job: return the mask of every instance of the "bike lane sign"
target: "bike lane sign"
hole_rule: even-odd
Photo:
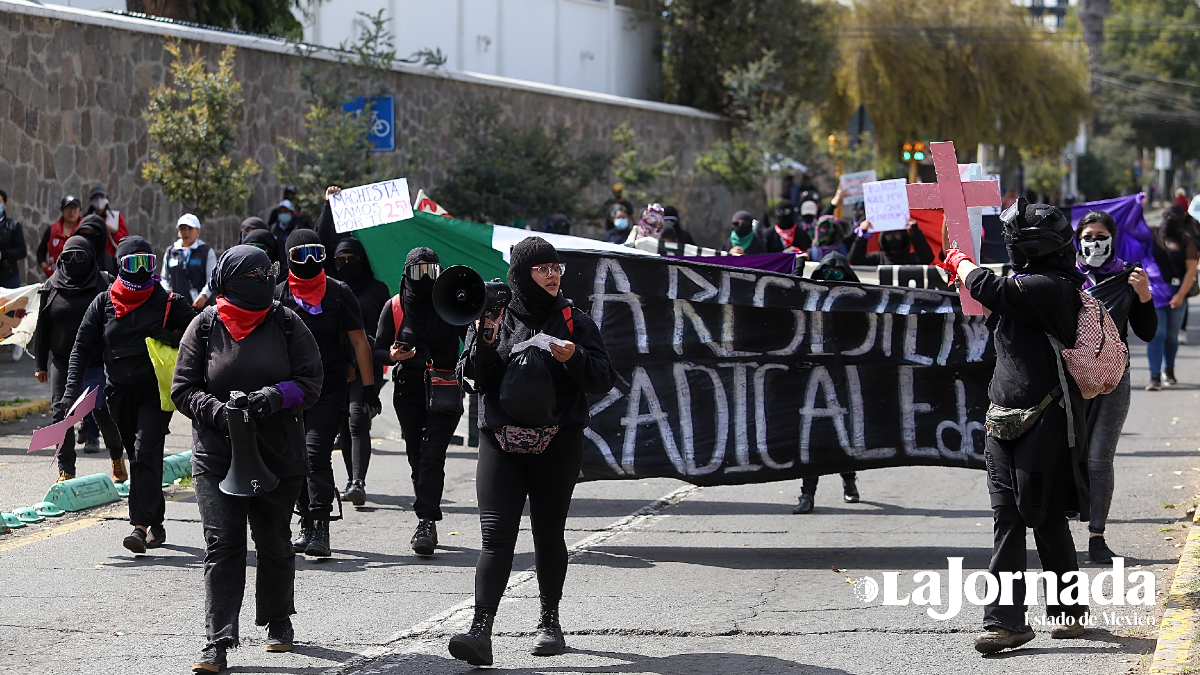
[[[354,114],[356,118],[361,115],[369,101],[372,106],[372,124],[368,132],[368,139],[372,152],[387,152],[395,150],[395,116],[394,97],[389,95],[374,97],[356,97],[343,105],[343,110]]]

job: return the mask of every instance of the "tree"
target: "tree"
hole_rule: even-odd
[[[583,212],[580,203],[583,190],[604,177],[612,160],[612,155],[602,151],[573,148],[567,127],[555,126],[548,133],[540,127],[521,128],[500,122],[501,108],[485,99],[466,104],[454,117],[454,136],[459,140],[460,150],[442,183],[437,188],[437,200],[457,217],[484,222],[505,222],[511,215],[513,205],[522,204],[531,218],[559,213],[575,216]]]
[[[616,179],[625,185],[627,196],[635,202],[669,202],[662,192],[652,192],[649,188],[655,184],[659,179],[675,175],[676,171],[675,156],[666,156],[656,162],[648,163],[642,161],[639,155],[644,145],[636,142],[636,133],[625,121],[613,131],[612,139],[621,148],[611,163]]]
[[[173,57],[171,68],[173,83],[151,90],[148,108],[143,112],[150,139],[158,145],[150,150],[150,160],[142,164],[143,177],[162,186],[169,199],[182,203],[202,220],[224,209],[236,211],[244,205],[250,194],[249,179],[260,171],[258,164],[250,157],[237,164],[231,156],[243,125],[240,108],[242,104],[241,86],[233,74],[236,49],[230,45],[222,52],[216,72],[208,73],[197,47],[185,61],[179,41],[168,41],[164,47]]]
[[[273,35],[297,40],[303,38],[303,27],[293,11],[297,11],[306,16],[324,0],[127,0],[126,7],[128,11],[223,28],[231,28],[252,33]]]

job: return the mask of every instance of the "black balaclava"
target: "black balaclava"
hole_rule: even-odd
[[[65,254],[72,251],[84,251],[87,255],[87,259],[81,262],[66,263],[61,255],[56,263],[56,272],[50,277],[49,282],[52,287],[60,290],[75,291],[94,288],[100,284],[99,270],[91,243],[83,236],[76,235],[69,238],[65,244],[62,253]]]
[[[777,222],[780,228],[785,229],[789,229],[795,225],[796,208],[789,199],[781,199],[777,204],[775,211]]]
[[[754,219],[751,213],[744,210],[740,210],[733,215],[732,220],[734,229],[739,236],[747,236],[753,232]]]
[[[255,247],[243,244],[233,246],[222,254],[213,270],[210,280],[210,286],[216,295],[225,297],[230,303],[242,309],[258,311],[270,307],[273,301],[276,279],[273,275],[265,278],[255,275],[247,276],[252,270],[271,267],[272,262],[265,252]]]
[[[269,228],[264,220],[256,216],[252,216],[243,220],[240,226],[239,235],[239,243],[247,243],[247,239],[250,234],[255,231],[264,231],[269,233]],[[246,228],[251,228],[251,232],[246,232]]]
[[[838,252],[829,252],[820,261],[818,266],[811,276],[812,279],[821,280],[837,280],[828,278],[827,271],[834,270],[839,270],[843,273],[841,281],[856,282],[860,281],[852,269],[846,256]]]
[[[512,293],[508,308],[537,324],[544,324],[554,313],[561,303],[565,303],[561,294],[561,287],[557,296],[552,296],[532,278],[532,267],[536,265],[561,262],[557,251],[548,241],[532,235],[512,246],[507,281]]]
[[[74,234],[86,238],[92,247],[93,252],[99,251],[103,251],[106,245],[105,238],[107,227],[105,220],[97,214],[90,214],[82,219],[75,229]]]
[[[415,329],[420,332],[424,332],[433,324],[441,322],[440,316],[436,314],[433,306],[432,297],[435,280],[425,278],[415,281],[406,275],[402,278],[401,285],[402,305],[405,310],[405,317],[411,317]],[[435,251],[427,247],[418,247],[409,251],[406,258],[405,269],[420,262],[441,263]]]
[[[356,295],[362,295],[374,280],[373,272],[363,246],[358,240],[348,236],[338,242],[334,255],[335,272],[333,276],[347,283]],[[349,264],[344,263],[339,256],[351,253],[357,259]]]
[[[909,251],[911,245],[911,241],[908,232],[904,230],[894,230],[880,233],[880,249],[884,252],[885,256],[892,257],[897,257],[906,255]]]
[[[248,245],[256,245],[261,246],[272,262],[280,262],[277,239],[267,230],[254,230],[246,235],[242,243]]]
[[[1006,248],[1015,273],[1020,275],[1045,274],[1057,276],[1077,286],[1082,286],[1086,278],[1075,266],[1076,257],[1073,236],[1068,219],[1056,208],[1043,204],[1026,204],[1022,226],[1027,227],[1047,227],[1042,223],[1051,223],[1069,233],[1064,244],[1059,248],[1042,255],[1031,256],[1021,250],[1021,241],[1010,243],[1006,241]],[[1026,238],[1025,242],[1032,241]]]
[[[136,253],[154,253],[148,241],[139,236],[131,235],[124,238],[117,246],[117,261],[124,257]],[[119,268],[119,276],[130,284],[141,286],[150,281],[155,271],[140,269],[136,273],[131,273]]]
[[[318,276],[324,268],[324,262],[318,262],[308,259],[303,263],[298,263],[291,261],[290,254],[291,249],[297,246],[323,243],[316,232],[308,229],[297,229],[290,234],[286,241],[284,256],[288,261],[288,271],[303,279],[310,279]]]

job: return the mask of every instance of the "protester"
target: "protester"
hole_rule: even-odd
[[[613,226],[605,233],[605,241],[616,244],[621,244],[625,242],[628,237],[631,224],[628,213],[622,208],[617,208],[613,214]]]
[[[612,197],[605,202],[604,206],[604,210],[606,221],[606,231],[611,231],[615,226],[616,213],[617,209],[623,210],[627,217],[634,213],[632,203],[623,196],[624,184],[619,182],[612,185]]]
[[[1063,345],[1074,346],[1082,301],[1079,290],[1086,278],[1076,270],[1071,222],[1056,208],[1043,204],[1028,204],[1023,198],[1001,216],[1006,244],[1016,276],[1004,278],[976,265],[960,250],[948,247],[943,268],[964,279],[970,294],[991,312],[987,320],[996,344],[996,366],[989,388],[988,434],[986,440],[987,479],[994,519],[994,548],[988,571],[999,579],[1001,573],[1024,573],[1027,567],[1026,528],[1033,528],[1043,571],[1056,576],[1050,587],[1066,588],[1065,574],[1079,571],[1066,512],[1090,518],[1087,478],[1083,473],[1082,395],[1066,370],[1049,334]],[[1004,605],[999,597],[984,607],[984,631],[974,642],[977,651],[987,654],[1024,645],[1036,636],[1025,618],[1025,580],[1019,576],[1013,580],[1010,602]],[[1059,605],[1046,612],[1056,623],[1050,632],[1052,638],[1073,638],[1083,635],[1086,604]],[[1068,411],[1064,406],[1070,404],[1074,443],[1068,441]]]
[[[89,214],[81,220],[75,231],[75,235],[85,238],[91,246],[94,253],[96,266],[102,271],[115,278],[118,274],[118,268],[115,255],[108,252],[107,247],[108,238],[106,225],[102,217],[96,214]]]
[[[277,242],[272,234],[265,230],[255,230],[245,235],[244,239],[241,243],[257,248],[265,252],[273,263],[280,262],[280,257],[277,246]]]
[[[630,233],[624,244],[632,246],[637,240],[648,237],[656,239],[660,237],[664,222],[663,217],[665,212],[660,204],[651,203],[643,210],[636,227]]]
[[[845,236],[842,222],[832,215],[822,215],[816,222],[813,228],[812,239],[812,245],[809,251],[809,260],[822,260],[828,253],[836,252],[844,255],[846,251],[844,243]]]
[[[270,214],[268,221],[273,235],[276,239],[277,246],[281,254],[287,252],[287,241],[293,232],[303,229],[298,218],[295,217],[296,211],[291,200],[286,197]],[[281,267],[285,272],[289,266],[288,255],[281,255]]]
[[[617,379],[598,327],[586,312],[575,311],[559,289],[563,266],[554,247],[539,237],[529,237],[512,247],[507,281],[512,290],[511,302],[494,323],[488,319],[468,330],[466,346],[458,365],[460,381],[470,381],[472,390],[479,393],[479,458],[477,466],[477,488],[483,545],[476,571],[475,614],[468,633],[455,635],[449,642],[450,655],[474,665],[492,664],[491,634],[492,624],[510,574],[524,503],[529,500],[542,613],[531,653],[542,655],[561,654],[565,647],[558,610],[567,568],[564,528],[573,490],[582,466],[583,432],[589,420],[587,393],[600,394],[609,391]],[[502,403],[502,386],[510,369],[539,372],[533,363],[540,363],[553,381],[553,387],[527,392],[531,403],[556,414],[557,422],[549,425],[514,418]],[[563,342],[551,344],[549,354],[535,347],[513,354],[512,347],[541,331]]]
[[[340,447],[347,473],[347,484],[341,498],[359,507],[365,503],[365,479],[371,455],[371,420],[380,413],[379,408],[372,408],[364,401],[362,373],[356,371],[354,380],[349,383],[349,396],[348,415],[343,421],[339,431]],[[335,250],[335,278],[345,283],[356,296],[366,337],[373,348],[375,340],[378,319],[390,297],[386,284],[376,279],[363,246],[356,238],[348,237],[339,242]],[[383,368],[372,362],[373,382],[382,387]]]
[[[181,216],[177,222],[177,231],[179,238],[165,251],[161,275],[164,288],[187,299],[195,309],[200,310],[205,306],[212,294],[208,284],[217,261],[216,252],[199,237],[202,222],[194,215],[189,213]]]
[[[683,228],[678,209],[672,205],[668,205],[664,207],[663,213],[664,227],[673,227],[675,231],[678,243],[686,245],[688,244],[695,245],[694,239],[690,232]]]
[[[255,625],[267,626],[266,652],[287,652],[293,648],[294,632],[290,617],[295,613],[295,554],[290,541],[290,517],[307,469],[301,412],[318,400],[323,376],[321,358],[316,342],[303,321],[291,310],[272,302],[277,268],[261,250],[239,244],[222,254],[210,283],[217,298],[186,331],[182,339],[171,394],[176,407],[193,422],[192,472],[205,544],[204,568],[206,644],[192,672],[218,672],[226,667],[226,650],[240,645],[239,618],[244,593],[247,556],[246,529],[248,521],[255,545],[256,589]],[[251,497],[230,496],[218,487],[229,472],[234,451],[228,436],[228,403],[232,390],[247,393],[256,428],[257,449],[264,465],[280,481],[273,489]]]
[[[82,392],[89,364],[97,352],[103,351],[107,403],[130,461],[129,517],[134,530],[123,542],[124,547],[137,554],[161,546],[167,538],[164,527],[165,503],[161,487],[163,468],[164,440],[171,413],[162,411],[156,374],[147,350],[146,339],[151,338],[175,347],[195,313],[186,300],[163,289],[153,272],[156,261],[150,245],[141,237],[132,235],[122,240],[116,251],[121,273],[109,290],[96,295],[83,316],[71,354],[63,399],[74,402]]]
[[[784,252],[803,252],[808,250],[813,242],[806,231],[796,223],[796,210],[794,205],[790,200],[780,199],[775,208],[776,223],[774,230],[780,241]]]
[[[60,202],[60,218],[49,225],[44,232],[36,253],[37,260],[44,274],[48,279],[54,272],[56,262],[67,239],[74,235],[74,231],[81,218],[81,207],[79,199],[73,195],[66,195]]]
[[[39,309],[32,344],[36,364],[35,377],[41,383],[50,382],[52,419],[56,422],[63,420],[74,401],[64,397],[71,352],[86,311],[96,296],[108,289],[114,279],[98,268],[92,246],[84,237],[76,235],[68,239],[56,263],[56,273],[45,282],[39,292]],[[98,387],[97,403],[86,424],[85,452],[99,452],[99,433],[103,431],[110,456],[114,482],[124,482],[128,475],[119,433],[104,403],[105,378],[102,355],[97,351],[87,362],[83,380],[83,388]],[[58,449],[59,482],[76,477],[76,429],[70,427]]]
[[[361,369],[364,403],[378,410],[379,404],[371,363],[369,343],[366,338],[357,299],[346,284],[326,275],[324,268],[326,250],[315,230],[298,229],[289,236],[286,248],[290,265],[287,279],[278,286],[276,293],[283,306],[296,312],[314,336],[321,355],[324,375],[319,398],[304,414],[309,473],[297,501],[301,522],[300,535],[292,542],[296,552],[316,557],[331,556],[329,525],[335,493],[331,459],[334,439],[348,412],[348,385]]]
[[[1153,238],[1152,255],[1156,268],[1147,268],[1158,319],[1157,332],[1147,346],[1151,382],[1145,388],[1149,391],[1159,390],[1163,385],[1172,386],[1177,384],[1174,368],[1179,341],[1179,330],[1185,315],[1188,292],[1196,281],[1198,253],[1197,243],[1185,231],[1185,212],[1175,203],[1166,209]]]
[[[564,235],[570,235],[571,231],[571,222],[565,214],[559,213],[550,216],[543,231],[548,233]]]
[[[740,210],[733,215],[730,235],[722,250],[727,251],[732,255],[741,255],[774,252],[782,252],[784,247],[778,235],[772,230],[760,230],[756,221],[748,211]]]
[[[281,199],[281,203],[277,205],[268,213],[267,226],[273,231],[275,231],[275,227],[279,222],[279,213],[284,207],[284,202],[288,203],[286,207],[293,215],[293,220],[299,212],[294,206],[295,201],[299,190],[294,186],[289,185],[284,187]],[[299,220],[295,220],[295,224],[299,224]],[[280,247],[282,247],[284,242],[280,242]]]
[[[665,225],[659,238],[660,242],[667,243],[679,243],[678,234],[676,230],[673,226]]]
[[[461,409],[451,412],[430,410],[426,387],[427,371],[432,377],[434,369],[453,372],[459,357],[458,346],[462,331],[444,321],[433,308],[433,286],[441,271],[440,259],[432,249],[418,246],[408,253],[398,295],[381,308],[376,329],[374,356],[377,363],[391,366],[393,379],[393,406],[403,433],[415,498],[413,509],[418,519],[417,527],[409,543],[418,555],[432,555],[438,542],[436,524],[443,516],[440,506],[444,486],[446,453],[462,413]]]
[[[108,254],[115,256],[117,244],[129,234],[125,218],[121,213],[110,207],[107,189],[103,186],[97,185],[89,192],[89,204],[87,215],[94,214],[102,218],[105,225],[105,249]],[[99,256],[99,249],[95,252]]]
[[[261,231],[270,232],[270,228],[264,220],[256,216],[252,216],[243,220],[239,228],[239,243],[246,243],[246,238],[252,233],[256,231]]]
[[[916,220],[911,218],[906,222],[906,229],[886,231],[879,234],[879,251],[867,253],[868,241],[874,236],[873,227],[869,220],[864,220],[856,229],[850,243],[848,258],[852,265],[927,265],[933,262],[934,254]]]
[[[27,251],[22,224],[11,215],[7,208],[8,197],[6,191],[0,190],[0,288],[17,288],[21,286],[20,263],[27,255]],[[12,345],[12,361],[19,361],[23,352],[21,345]]]
[[[1157,329],[1157,316],[1147,275],[1141,268],[1118,258],[1116,254],[1119,230],[1112,216],[1103,211],[1091,211],[1081,219],[1075,230],[1077,252],[1076,269],[1086,277],[1082,288],[1104,304],[1126,343],[1128,327],[1132,327],[1136,335],[1145,342],[1153,339]],[[1130,374],[1127,367],[1117,389],[1108,394],[1101,394],[1085,402],[1091,513],[1089,527],[1089,558],[1095,563],[1110,564],[1114,555],[1105,542],[1104,535],[1113,492],[1115,475],[1113,462],[1118,442],[1130,405]]]
[[[510,226],[517,229],[527,229],[526,214],[526,210],[524,206],[519,204],[515,204],[511,207],[512,217],[510,222]]]
[[[798,211],[799,215],[799,223],[803,230],[811,237],[815,231],[815,223],[820,211],[817,201],[807,200],[800,204]]]

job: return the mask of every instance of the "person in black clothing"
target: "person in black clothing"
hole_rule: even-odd
[[[851,265],[927,265],[933,262],[934,255],[916,220],[909,218],[906,230],[885,231],[879,234],[879,251],[867,253],[868,242],[874,235],[870,221],[865,219],[850,238],[848,257]]]
[[[318,557],[331,556],[329,528],[335,492],[331,459],[334,440],[348,411],[348,385],[361,369],[364,403],[377,411],[380,406],[372,369],[370,347],[365,335],[357,298],[346,284],[327,276],[323,268],[327,256],[316,232],[302,229],[294,231],[288,238],[287,254],[290,264],[288,278],[276,288],[277,297],[285,307],[296,312],[314,336],[322,357],[323,381],[319,400],[306,411],[304,417],[308,458],[309,476],[301,489],[297,503],[301,518],[300,534],[293,542],[295,551]]]
[[[8,197],[6,191],[0,190],[0,288],[18,288],[21,284],[19,269],[20,261],[28,255],[22,224],[11,215],[7,208]]]
[[[256,231],[262,231],[270,234],[270,228],[267,223],[257,216],[252,216],[244,219],[240,225],[239,232],[239,243],[246,243],[247,237],[252,233]]]
[[[694,238],[689,231],[683,228],[678,209],[672,205],[668,205],[664,207],[664,231],[666,227],[674,227],[677,242],[682,245],[690,244],[695,245]]]
[[[796,219],[796,209],[790,200],[782,199],[777,204],[775,209],[776,223],[774,229],[785,252],[803,252],[808,250],[812,244],[811,238],[804,228],[798,225]]]
[[[104,219],[100,216],[95,214],[90,214],[82,219],[74,234],[85,238],[91,246],[95,257],[95,262],[99,270],[114,278],[118,275],[117,258],[106,250],[106,243],[108,233]]]
[[[627,240],[631,226],[631,221],[629,215],[623,208],[618,206],[614,211],[611,218],[612,224],[606,232],[604,240],[610,243],[621,244]]]
[[[1147,274],[1139,266],[1120,260],[1115,253],[1119,230],[1111,215],[1100,210],[1086,213],[1075,229],[1077,252],[1076,269],[1087,277],[1082,288],[1104,304],[1126,343],[1129,326],[1144,341],[1150,341],[1156,333],[1158,320]],[[1090,559],[1095,563],[1110,564],[1115,554],[1107,546],[1104,536],[1114,488],[1113,461],[1118,442],[1130,405],[1130,374],[1127,368],[1118,387],[1109,394],[1101,394],[1085,402],[1091,511],[1088,546]]]
[[[988,571],[999,579],[999,573],[1027,571],[1026,529],[1032,527],[1043,570],[1057,576],[1057,589],[1067,587],[1062,575],[1079,570],[1067,518],[1068,511],[1090,518],[1082,395],[1062,363],[1054,339],[1067,348],[1075,346],[1083,276],[1076,270],[1072,227],[1057,208],[1020,199],[1001,216],[1007,248],[1016,276],[1004,278],[974,264],[961,251],[948,247],[943,267],[955,278],[963,276],[971,295],[990,311],[987,322],[996,346],[996,365],[989,389],[989,421],[1011,409],[1009,417],[1032,416],[1032,425],[989,425],[985,449],[988,485],[994,519],[994,548]],[[1000,604],[1000,597],[984,608],[984,632],[975,640],[975,649],[986,654],[1020,646],[1036,637],[1025,618],[1025,580],[1017,577],[1012,584],[1011,604]],[[1057,624],[1051,631],[1051,638],[1071,638],[1083,635],[1086,604],[1060,604],[1046,612]]]
[[[293,232],[308,229],[306,224],[297,216],[295,207],[289,199],[285,198],[277,207],[271,211],[268,221],[272,234],[275,238],[281,254],[286,253],[287,249],[287,241]],[[286,271],[290,265],[286,255],[281,255],[281,268]]]
[[[784,247],[777,233],[771,229],[762,229],[758,227],[758,223],[748,211],[740,210],[733,215],[730,236],[721,249],[733,255],[782,252]]]
[[[276,240],[270,232],[263,230],[253,230],[244,236],[242,243],[259,249],[265,252],[273,263],[277,262],[281,262]]]
[[[84,237],[76,235],[67,240],[61,255],[56,261],[56,273],[44,283],[39,292],[39,310],[32,342],[36,365],[35,377],[40,383],[51,382],[53,420],[57,422],[63,419],[73,401],[64,399],[69,360],[79,327],[87,309],[95,297],[109,287],[114,278],[97,269],[92,245]],[[85,388],[96,387],[100,388],[96,408],[88,416],[96,419],[89,424],[85,452],[99,452],[99,432],[103,431],[110,454],[114,482],[124,482],[128,475],[119,434],[104,404],[105,379],[101,353],[96,353],[87,365],[83,383]],[[69,428],[58,451],[59,481],[68,480],[76,476],[75,428]]]
[[[106,392],[107,406],[114,419],[130,464],[129,514],[134,531],[124,539],[123,546],[136,554],[164,544],[166,535],[163,525],[165,502],[161,488],[163,468],[164,440],[172,413],[162,411],[157,378],[144,341],[149,337],[175,347],[195,314],[189,301],[162,288],[153,272],[157,260],[148,242],[139,236],[128,236],[116,248],[121,273],[109,290],[97,294],[84,314],[69,361],[68,375],[63,398],[73,403],[82,392],[88,368],[97,352],[102,352],[107,385]]]
[[[319,399],[323,375],[321,355],[311,332],[293,311],[273,302],[277,268],[262,251],[243,244],[228,249],[220,258],[209,282],[216,299],[188,328],[181,341],[170,395],[181,413],[193,421],[192,464],[196,495],[206,546],[204,560],[206,644],[193,672],[215,672],[226,667],[226,650],[239,644],[239,618],[245,586],[247,520],[256,548],[256,625],[267,626],[266,651],[291,651],[295,639],[290,617],[295,613],[295,553],[290,541],[290,517],[307,469],[302,411]],[[229,471],[234,451],[228,436],[228,403],[231,391],[247,392],[256,426],[258,451],[264,464],[280,481],[272,490],[250,497],[230,496],[218,487]]]
[[[492,664],[491,627],[511,570],[514,548],[525,503],[529,500],[542,613],[531,653],[542,655],[560,654],[566,647],[557,613],[568,565],[564,529],[573,489],[582,465],[584,431],[590,417],[586,394],[608,392],[617,378],[598,328],[587,313],[575,310],[559,290],[563,266],[554,247],[539,237],[528,237],[512,247],[507,279],[513,298],[495,323],[487,319],[468,330],[465,349],[458,363],[459,378],[479,395],[479,458],[477,466],[477,487],[483,545],[476,570],[474,619],[468,633],[456,635],[449,642],[450,655],[474,665]],[[546,353],[535,347],[527,354],[545,366],[553,380],[553,391],[528,391],[529,397],[554,395],[540,402],[552,408],[558,423],[548,426],[514,418],[501,401],[505,375],[522,352],[512,353],[512,347],[540,332],[561,340]]]
[[[1200,250],[1186,228],[1186,213],[1175,203],[1165,210],[1160,226],[1155,231],[1151,251],[1154,265],[1147,267],[1158,318],[1158,331],[1146,348],[1150,369],[1150,382],[1145,389],[1151,391],[1177,385],[1174,370],[1180,330],[1187,312],[1189,292],[1196,280]]]
[[[362,375],[356,372],[356,377],[349,385],[349,413],[339,430],[340,446],[347,473],[347,484],[341,498],[359,507],[365,503],[365,480],[371,455],[371,420],[381,412],[378,408],[372,409],[364,403]],[[374,347],[378,318],[389,298],[388,288],[384,283],[375,278],[363,245],[356,239],[349,237],[338,242],[334,255],[336,271],[333,276],[347,284],[356,296],[366,337]],[[375,362],[371,366],[376,389],[382,386],[383,368]]]
[[[439,257],[431,248],[419,247],[408,252],[399,294],[382,307],[378,320],[374,354],[377,363],[391,365],[393,376],[393,405],[403,432],[415,497],[414,510],[418,518],[417,528],[409,543],[418,555],[433,555],[437,542],[436,523],[442,519],[440,505],[444,485],[446,452],[462,413],[427,411],[426,388],[426,373],[429,368],[454,372],[459,355],[458,346],[462,331],[444,321],[433,308],[432,299],[433,286],[441,270]]]

